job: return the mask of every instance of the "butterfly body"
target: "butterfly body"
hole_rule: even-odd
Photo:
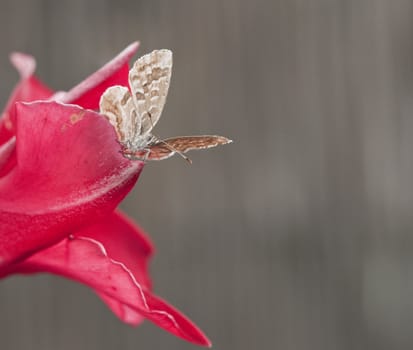
[[[105,91],[100,100],[100,112],[105,115],[116,131],[122,150],[123,155],[129,159],[136,160],[159,160],[168,158],[176,153],[189,160],[183,153],[193,149],[202,149],[232,142],[227,138],[213,135],[187,136],[178,137],[162,140],[152,134],[152,129],[160,118],[166,99],[170,83],[172,67],[172,52],[168,50],[156,50],[139,58],[134,64],[129,73],[129,82],[130,90],[122,86],[112,86]]]

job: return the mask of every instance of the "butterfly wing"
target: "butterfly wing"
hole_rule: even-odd
[[[133,138],[141,128],[141,120],[139,115],[136,110],[136,108],[129,90],[125,87],[121,86],[112,86],[105,91],[100,100],[100,113],[105,115],[109,121],[114,127],[118,135],[119,141],[124,142],[135,139]]]
[[[214,147],[220,145],[231,143],[232,141],[226,138],[221,136],[211,135],[202,135],[198,136],[185,136],[169,138],[167,139],[158,141],[151,145],[149,147],[150,152],[146,155],[146,159],[151,160],[162,160],[170,157],[176,153],[185,153],[191,150],[205,149]]]
[[[138,114],[141,119],[141,123],[139,133],[141,135],[149,133],[158,121],[161,115],[166,99],[170,83],[172,67],[172,51],[163,49],[161,50],[156,50],[148,54],[143,56],[136,61],[129,73],[129,82],[132,93],[132,97]]]
[[[122,152],[126,158],[140,160],[160,160],[168,158],[177,153],[189,161],[183,154],[191,150],[204,149],[233,142],[223,136],[209,135],[174,137],[163,140],[156,139],[150,132],[159,119],[165,104],[171,78],[172,60],[172,52],[168,50],[156,50],[151,53],[141,57],[135,63],[129,73],[129,81],[131,92],[125,87],[115,86],[108,88],[102,96],[100,102],[100,110],[108,119],[111,124],[115,127],[119,141],[124,145]]]

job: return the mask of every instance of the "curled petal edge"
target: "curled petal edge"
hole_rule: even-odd
[[[17,266],[12,273],[31,273],[46,272],[51,273],[75,280],[92,288],[102,297],[105,302],[111,301],[118,303],[110,305],[112,310],[125,322],[131,324],[138,324],[141,320],[140,316],[145,317],[160,327],[177,336],[193,343],[210,347],[211,343],[204,333],[185,316],[161,299],[153,294],[139,283],[129,268],[119,261],[111,258],[102,243],[92,238],[83,236],[72,236],[56,245],[34,255]],[[87,258],[88,264],[79,264]]]
[[[100,97],[107,88],[114,85],[119,85],[128,86],[128,75],[129,69],[128,62],[138,49],[139,45],[139,42],[133,42],[113,59],[107,63],[101,68],[67,92],[59,92],[55,94],[53,98],[63,103],[77,104],[85,108],[96,110],[99,106]]]

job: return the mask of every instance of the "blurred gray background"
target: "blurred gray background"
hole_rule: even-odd
[[[413,2],[399,0],[173,0],[62,1],[2,0],[0,14],[0,101],[3,106],[18,77],[7,61],[10,50],[29,52],[38,58],[38,76],[56,90],[69,89],[133,41],[141,40],[140,55],[158,47],[174,50],[174,69],[169,98],[156,133],[164,137],[187,134],[220,133],[236,140],[231,146],[192,154],[192,167],[178,158],[148,165],[122,208],[149,232],[158,250],[151,267],[156,292],[188,314],[210,336],[216,349],[315,349],[413,349]],[[55,277],[41,276],[30,278],[15,277],[0,282],[0,349],[196,349],[147,322],[137,329],[122,325],[88,288]]]

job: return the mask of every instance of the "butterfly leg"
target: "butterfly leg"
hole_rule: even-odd
[[[140,153],[139,155],[131,153],[128,153],[122,152],[124,156],[125,157],[130,160],[136,160],[145,162],[147,161],[151,151],[149,148],[146,148],[139,152]]]
[[[145,153],[143,159],[144,157],[143,161],[146,162],[151,152],[150,148],[146,148],[144,149]]]

